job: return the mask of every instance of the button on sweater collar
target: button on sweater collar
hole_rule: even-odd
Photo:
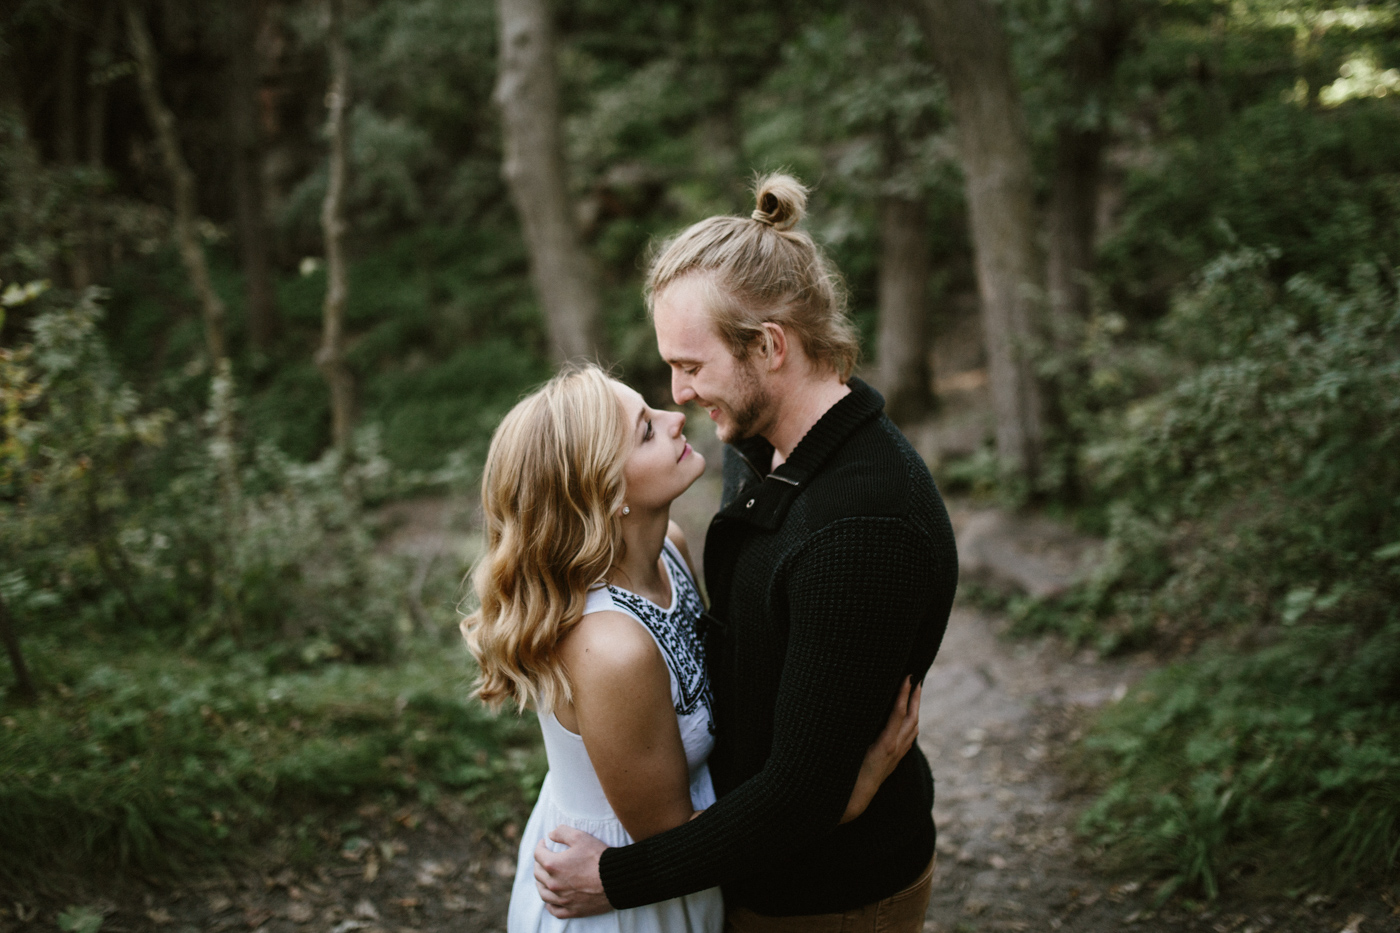
[[[793,500],[810,479],[818,473],[830,457],[860,426],[883,410],[884,400],[878,392],[860,379],[853,377],[847,382],[851,391],[828,410],[799,442],[788,459],[756,484],[750,483],[721,513],[722,517],[735,518],[773,531],[780,526]],[[771,462],[774,447],[761,437],[754,437],[734,445],[756,471],[764,464]]]

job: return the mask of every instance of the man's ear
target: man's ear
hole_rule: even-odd
[[[763,333],[759,341],[758,350],[759,354],[765,361],[767,369],[771,372],[781,369],[787,359],[789,348],[788,339],[784,328],[779,324],[772,322],[765,322],[761,324]]]

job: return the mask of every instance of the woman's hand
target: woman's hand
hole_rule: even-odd
[[[922,688],[922,683],[911,691],[911,679],[907,677],[902,685],[885,727],[877,739],[868,749],[849,801],[840,822],[849,822],[863,813],[880,787],[911,748],[918,734],[918,719]]]

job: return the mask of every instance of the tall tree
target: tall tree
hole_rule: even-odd
[[[1092,0],[1086,3],[1064,3],[1068,39],[1054,64],[1061,73],[1067,100],[1055,127],[1051,192],[1047,212],[1047,293],[1054,333],[1059,340],[1073,333],[1089,311],[1089,281],[1094,269],[1096,227],[1104,151],[1107,140],[1110,85],[1114,69],[1125,48],[1130,24],[1125,7],[1134,0]]]
[[[348,130],[346,123],[349,88],[349,61],[344,39],[344,0],[328,0],[329,18],[327,39],[330,67],[330,83],[326,98],[328,113],[326,133],[329,143],[329,164],[328,181],[321,217],[325,246],[327,286],[323,309],[322,341],[316,356],[316,362],[328,384],[331,399],[332,439],[344,465],[348,461],[354,410],[354,379],[345,357],[344,319],[348,288],[344,241],[346,226],[344,206],[347,170]]]
[[[901,424],[915,421],[933,410],[932,377],[929,362],[929,313],[927,295],[930,270],[930,251],[926,231],[927,217],[923,199],[890,193],[881,198],[879,219],[881,249],[878,288],[879,313],[878,342],[879,383],[891,418]]]
[[[600,302],[592,261],[582,244],[569,191],[560,122],[554,30],[546,0],[497,0],[500,62],[495,97],[503,118],[504,156],[502,171],[521,221],[529,253],[532,282],[543,309],[554,355],[560,359],[601,356]]]
[[[100,3],[101,11],[94,45],[89,63],[89,91],[87,99],[86,131],[87,161],[90,168],[98,169],[103,168],[106,144],[107,90],[111,77],[109,73],[117,31],[117,6],[112,3]]]
[[[211,366],[215,370],[226,355],[225,334],[225,305],[213,288],[204,252],[197,229],[195,177],[182,155],[174,115],[162,100],[159,89],[156,54],[143,14],[134,1],[125,4],[128,35],[134,57],[143,105],[157,138],[157,143],[173,188],[175,235],[180,256],[200,306],[205,327],[206,346]]]
[[[1037,335],[1036,304],[1043,287],[1042,263],[1037,251],[1031,146],[1003,26],[992,0],[911,0],[935,59],[946,80],[964,174],[996,427],[996,449],[1005,469],[1031,480],[1038,474],[1043,440],[1041,397],[1030,354]]]
[[[256,47],[258,26],[265,11],[265,0],[243,0],[228,7],[233,26],[229,31],[230,104],[229,113],[233,144],[233,181],[240,253],[245,283],[249,336],[252,345],[261,350],[268,350],[277,327],[277,311],[272,286],[269,256],[269,232],[266,218],[262,164],[263,149],[257,109],[259,84]]]
[[[42,278],[51,275],[49,251],[45,246],[39,222],[40,205],[42,200],[42,166],[37,146],[30,132],[28,120],[19,92],[19,81],[11,57],[0,53],[0,151],[4,157],[0,159],[0,230],[8,258],[15,266],[6,270],[11,277]]]

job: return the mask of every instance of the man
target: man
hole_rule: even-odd
[[[694,225],[670,243],[653,264],[648,284],[659,350],[671,369],[675,402],[705,406],[726,449],[724,506],[711,525],[705,547],[705,576],[712,603],[707,640],[717,739],[709,764],[720,800],[688,824],[629,846],[612,848],[564,826],[550,835],[565,851],[535,850],[540,893],[556,917],[580,916],[662,900],[721,883],[725,893],[728,930],[920,930],[928,899],[935,841],[932,776],[919,751],[905,755],[860,818],[838,825],[867,747],[879,732],[904,677],[922,680],[941,642],[956,585],[956,553],[946,511],[923,462],[883,414],[880,395],[850,374],[858,350],[833,273],[809,236],[790,229],[803,212],[806,190],[785,175],[762,179],[754,218],[716,217]]]

